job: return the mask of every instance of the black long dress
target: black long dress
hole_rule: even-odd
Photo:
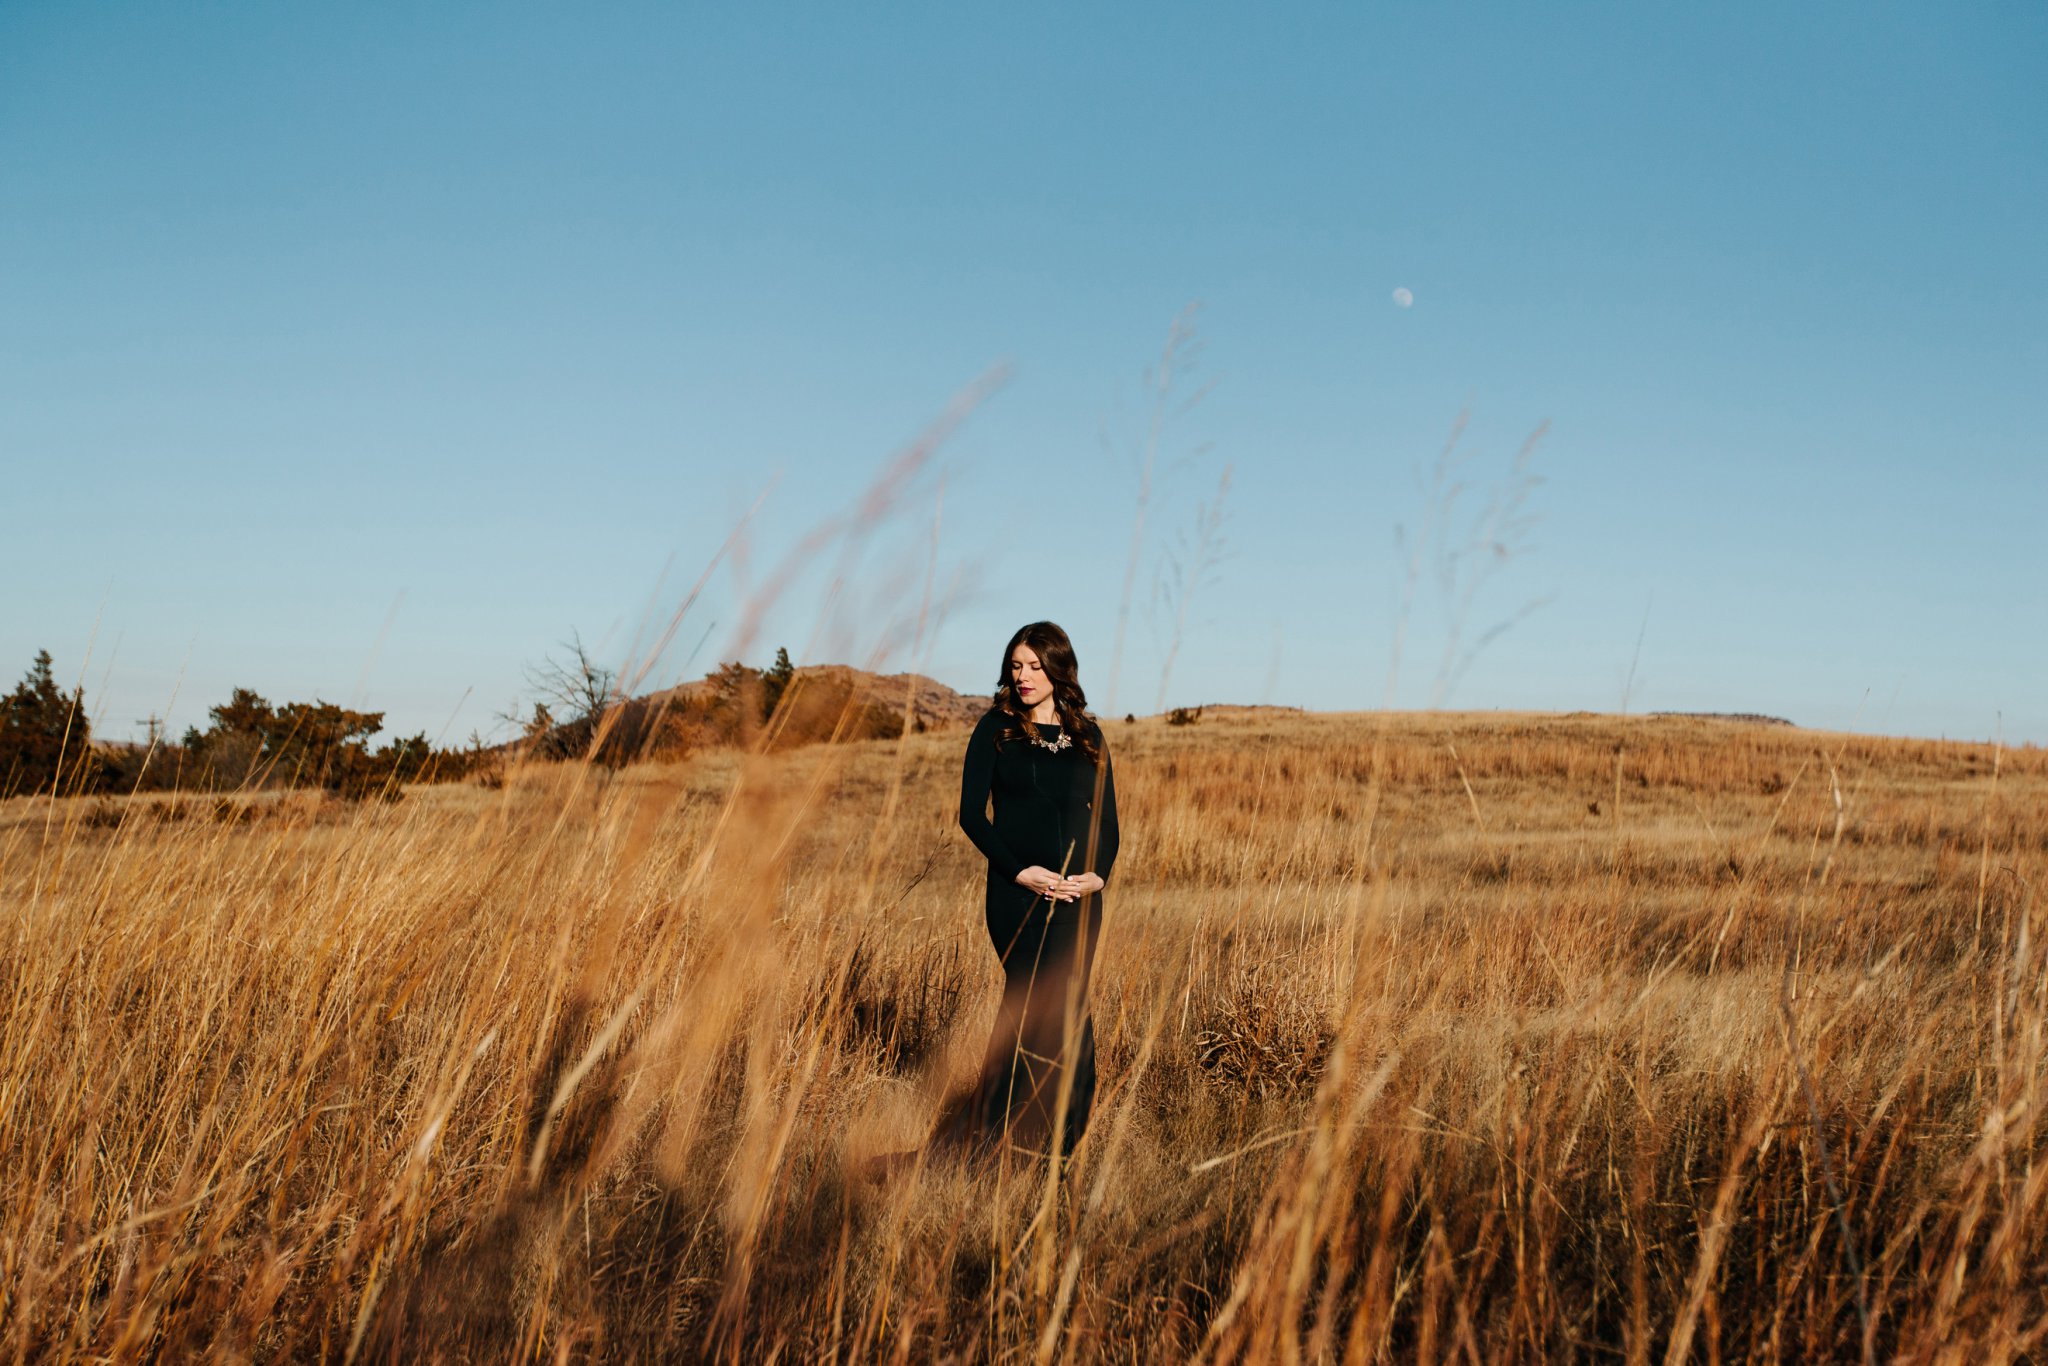
[[[1016,873],[1034,864],[1069,877],[1087,869],[1108,882],[1119,844],[1113,776],[1100,725],[1087,722],[1102,757],[1099,771],[1072,737],[1057,751],[1005,732],[1016,724],[1004,712],[992,708],[976,723],[963,762],[959,825],[987,859],[985,921],[1004,972],[1004,997],[976,1087],[948,1105],[933,1139],[939,1144],[988,1151],[1004,1141],[1023,1150],[1045,1152],[1058,1123],[1064,1152],[1079,1142],[1089,1120],[1095,1089],[1095,1040],[1086,997],[1102,916],[1102,893],[1056,902],[1015,883]],[[1042,741],[1057,743],[1061,726],[1032,723]],[[1063,1124],[1058,1121],[1064,1069],[1072,1069]]]

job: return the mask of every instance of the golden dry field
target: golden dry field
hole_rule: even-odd
[[[1124,830],[1095,986],[1103,1085],[1090,1134],[1067,1171],[915,1169],[875,1184],[855,1174],[864,1157],[910,1145],[980,1057],[1000,978],[980,917],[982,863],[953,823],[963,731],[604,772],[567,765],[514,769],[500,786],[418,787],[395,805],[290,795],[8,801],[0,812],[0,1354],[9,1360],[1451,1361],[2020,1361],[2048,1355],[2048,921],[2048,754],[1687,718],[1329,714],[1210,709],[1195,726],[1109,722]]]

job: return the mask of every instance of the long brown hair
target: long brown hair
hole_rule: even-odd
[[[1010,676],[1011,659],[1020,643],[1034,652],[1052,686],[1054,704],[1064,730],[1091,764],[1100,764],[1101,750],[1093,718],[1087,713],[1085,695],[1079,683],[1077,658],[1067,633],[1054,622],[1042,620],[1020,627],[1004,649],[993,704],[1010,719],[1004,737],[1030,737],[1029,711],[1017,698]]]

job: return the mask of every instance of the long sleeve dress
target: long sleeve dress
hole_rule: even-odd
[[[1036,864],[1068,877],[1088,869],[1108,883],[1119,847],[1113,773],[1100,726],[1088,721],[1101,756],[1099,769],[1073,740],[1055,750],[1006,732],[1015,724],[1004,712],[993,708],[976,723],[963,759],[959,825],[988,861],[984,906],[986,924],[1004,972],[1004,996],[979,1079],[972,1092],[955,1100],[940,1121],[939,1140],[989,1147],[1003,1140],[1024,1150],[1045,1150],[1057,1128],[1062,1150],[1071,1150],[1087,1127],[1095,1089],[1095,1048],[1087,989],[1104,906],[1101,892],[1061,903],[1015,883],[1017,872]],[[1061,726],[1033,724],[1042,742],[1058,743]]]

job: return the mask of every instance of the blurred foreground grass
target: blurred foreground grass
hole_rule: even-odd
[[[1196,726],[1110,723],[1125,830],[1095,990],[1105,1092],[1070,1172],[920,1170],[878,1186],[849,1174],[861,1157],[915,1143],[942,1093],[978,1061],[999,977],[980,919],[981,864],[953,825],[960,732],[600,773],[566,765],[517,769],[502,788],[419,788],[396,806],[285,796],[0,804],[0,1355],[16,1360],[215,1359],[1588,1360],[2026,1360],[2048,1331],[2048,1165],[2041,1114],[2048,1025],[2048,754],[1683,719],[1210,712]]]

